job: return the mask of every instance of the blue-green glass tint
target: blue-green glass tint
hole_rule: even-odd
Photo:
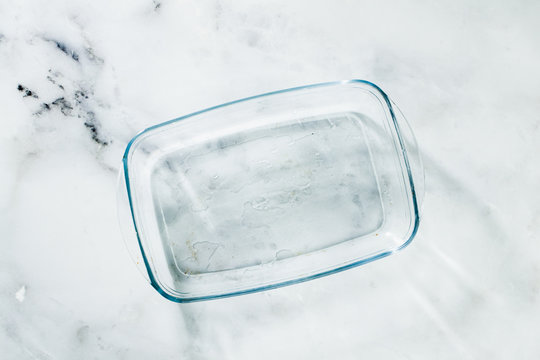
[[[264,290],[316,278],[384,257],[406,246],[415,235],[419,222],[419,200],[423,191],[423,170],[412,131],[401,114],[381,89],[368,81],[354,80],[313,85],[265,94],[214,107],[148,128],[132,139],[125,152],[121,177],[120,205],[125,211],[121,221],[128,241],[138,262],[143,265],[151,284],[168,299],[180,302],[203,300]]]

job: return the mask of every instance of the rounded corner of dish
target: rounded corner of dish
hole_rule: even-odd
[[[129,157],[129,154],[132,153],[135,144],[140,141],[141,137],[149,132],[152,128],[152,127],[143,130],[139,132],[134,136],[133,136],[127,144],[124,151],[122,160],[125,166],[127,166],[127,161]]]
[[[151,286],[162,296],[168,300],[178,303],[185,303],[193,301],[193,299],[186,297],[179,296],[177,295],[159,282],[154,275],[155,274],[150,274],[150,270],[148,268],[147,270],[151,278],[150,282]]]
[[[404,242],[393,251],[397,252],[402,250],[409,246],[417,235],[420,224],[420,218],[418,213],[416,213],[415,216],[414,225],[410,235],[409,236],[405,242]]]

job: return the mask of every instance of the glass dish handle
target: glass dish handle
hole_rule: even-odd
[[[390,100],[396,120],[399,126],[401,135],[404,143],[415,187],[417,202],[420,212],[424,197],[425,191],[425,178],[423,164],[418,145],[411,127],[403,114],[397,105],[391,100]]]
[[[150,282],[147,270],[145,266],[138,240],[137,235],[134,229],[132,216],[128,198],[124,173],[122,163],[117,182],[117,208],[119,224],[123,237],[125,245],[131,258],[139,271],[148,282]]]

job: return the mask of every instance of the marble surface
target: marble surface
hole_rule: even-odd
[[[176,1],[168,0],[102,1],[1,1],[0,6],[0,235],[0,346],[2,359],[276,359],[531,359],[540,357],[540,209],[538,193],[540,145],[540,3],[531,1],[403,1],[383,2],[361,1]],[[353,78],[367,79],[383,87],[403,110],[415,131],[424,156],[426,183],[422,222],[418,236],[404,252],[359,268],[296,286],[229,299],[183,305],[169,302],[152,289],[138,272],[123,244],[116,216],[116,180],[123,149],[131,137],[145,127],[210,106],[251,95],[306,84]]]

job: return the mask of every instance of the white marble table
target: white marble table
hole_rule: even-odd
[[[540,178],[540,3],[523,1],[503,2],[457,2],[289,1],[269,2],[233,1],[15,1],[1,0],[0,5],[0,269],[0,359],[529,359],[540,358],[540,211],[538,185]],[[398,254],[366,266],[296,286],[236,298],[184,305],[169,302],[152,289],[135,269],[122,241],[116,215],[116,180],[123,149],[131,137],[145,127],[216,104],[264,92],[312,83],[353,78],[372,80],[388,92],[408,117],[423,151],[426,171],[426,189],[420,233],[409,248]]]

